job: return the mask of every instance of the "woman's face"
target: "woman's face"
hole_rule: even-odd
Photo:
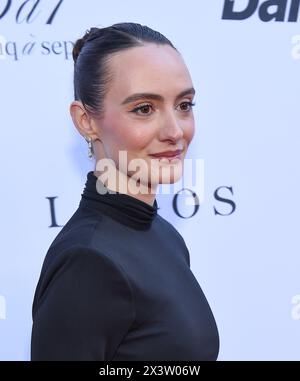
[[[104,100],[104,114],[96,123],[97,130],[103,145],[101,158],[105,157],[113,160],[117,168],[128,176],[138,179],[144,184],[151,182],[151,187],[164,183],[172,183],[178,181],[182,174],[183,159],[194,134],[194,119],[192,107],[189,103],[193,101],[194,93],[192,81],[187,68],[180,54],[170,46],[166,45],[147,44],[146,46],[132,48],[113,54],[109,63],[112,76],[108,91]],[[152,154],[176,150],[182,150],[180,157],[174,160],[154,158]],[[126,151],[127,166],[122,166],[119,160],[119,151]],[[140,93],[149,94],[141,96],[133,96]],[[140,166],[141,161],[136,159],[142,159],[144,166]]]

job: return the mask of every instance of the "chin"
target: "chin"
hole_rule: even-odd
[[[166,165],[162,167],[158,166],[156,167],[152,167],[152,171],[149,171],[149,174],[148,181],[152,183],[152,185],[167,184],[172,184],[177,182],[181,179],[183,172],[183,170],[182,163],[178,163],[177,165],[172,166]]]
[[[182,162],[178,164],[173,166],[169,166],[162,168],[160,168],[159,173],[159,183],[162,184],[172,184],[178,182],[181,178],[183,173]]]
[[[159,180],[159,184],[173,184],[177,182],[181,179],[182,175],[178,175],[176,176],[171,176],[167,178],[165,176],[161,176]]]

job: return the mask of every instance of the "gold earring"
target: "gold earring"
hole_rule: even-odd
[[[91,137],[85,137],[86,142],[87,140],[88,146],[88,157],[91,158],[93,157],[94,152],[92,144],[92,140]]]

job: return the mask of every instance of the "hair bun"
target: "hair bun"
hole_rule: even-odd
[[[86,31],[85,35],[81,38],[80,38],[75,42],[72,53],[72,54],[74,62],[75,64],[81,51],[85,43],[89,38],[94,36],[95,34],[96,33],[100,31],[100,29],[98,28],[93,27]]]
[[[78,39],[75,43],[75,44],[73,48],[72,54],[74,62],[74,63],[76,62],[81,50],[83,46],[85,41],[83,40],[85,39],[82,38]]]

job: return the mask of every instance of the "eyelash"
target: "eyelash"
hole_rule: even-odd
[[[137,112],[141,109],[148,106],[152,107],[152,105],[148,103],[144,103],[146,104],[142,104],[142,105],[135,108],[130,112],[132,112],[137,114]],[[191,107],[196,106],[195,105],[195,103],[190,101],[185,101],[187,102],[183,102],[179,105],[185,104],[187,104]],[[147,113],[145,114],[138,114],[139,115],[146,116],[151,115]],[[185,111],[181,110],[181,111],[186,112],[186,113],[191,111],[193,109],[191,108],[189,110]]]

